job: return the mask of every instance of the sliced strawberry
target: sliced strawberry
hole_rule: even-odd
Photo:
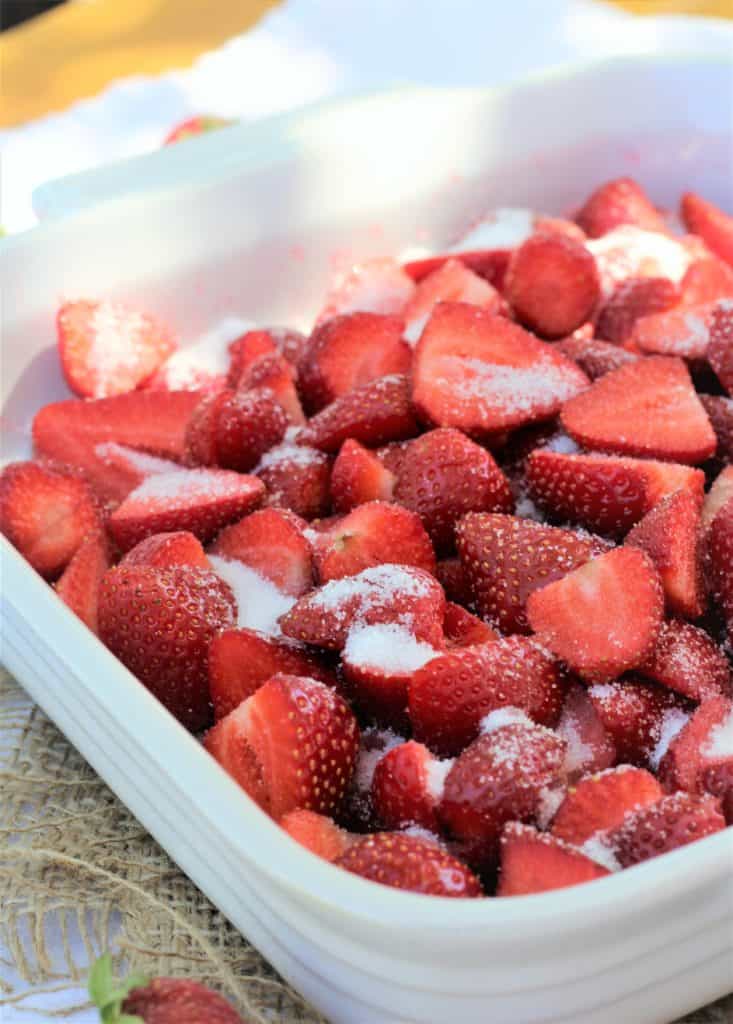
[[[285,442],[265,452],[253,472],[264,484],[267,489],[264,504],[277,508],[289,510],[304,519],[309,520],[325,515],[330,507],[330,492],[331,466],[328,456],[314,448],[303,445]]]
[[[155,534],[137,544],[122,558],[121,565],[147,565],[163,568],[172,568],[178,566],[188,566],[205,569],[211,568],[209,561],[198,538],[188,531],[178,531]]]
[[[665,796],[655,803],[629,813],[623,824],[609,835],[608,841],[622,867],[627,867],[668,852],[721,830],[726,827],[718,799],[708,794],[696,796],[681,792]]]
[[[557,781],[561,772],[565,743],[553,731],[532,723],[513,722],[499,727],[482,735],[461,753],[448,772],[438,810],[439,819],[449,834],[463,842],[471,851],[471,860],[483,865],[492,863],[498,853],[499,839],[504,825],[509,821],[534,822],[539,814],[543,790]]]
[[[575,362],[591,381],[595,380],[629,363],[635,362],[639,357],[635,354],[619,347],[615,344],[592,338],[576,338],[572,337],[558,342],[556,348]]]
[[[104,442],[93,447],[92,454],[99,471],[95,472],[92,484],[96,494],[107,504],[111,506],[117,504],[149,476],[162,472],[170,472],[179,468],[178,464],[169,459],[164,459],[112,442]],[[79,473],[83,478],[85,473]]]
[[[168,329],[147,314],[131,310],[118,303],[82,300],[64,303],[59,309],[56,320],[59,353],[64,374],[71,390],[81,397],[100,398],[132,391],[152,375],[177,346]]]
[[[418,430],[410,400],[407,379],[400,375],[390,375],[372,381],[337,399],[313,417],[299,435],[299,442],[327,452],[337,452],[346,439],[351,438],[366,445],[378,445],[415,436]]]
[[[318,316],[319,324],[335,316],[357,312],[367,312],[384,315],[400,314],[414,292],[414,282],[394,260],[386,258],[376,258],[352,266],[348,272],[336,278],[327,293],[324,306]]]
[[[313,679],[278,673],[208,732],[204,740],[206,748],[264,810],[276,819],[296,809],[305,809],[329,816],[339,807],[353,772],[359,744],[359,732],[356,720],[348,706],[332,689]]]
[[[266,330],[252,330],[245,333],[232,341],[228,346],[230,361],[227,379],[227,384],[230,389],[237,390],[243,377],[250,372],[253,366],[261,359],[269,357],[276,357],[279,353],[277,345],[270,331]]]
[[[609,680],[645,661],[651,653],[661,626],[663,607],[663,593],[657,572],[647,555],[635,548],[618,548],[596,558],[530,595],[526,607],[528,620],[541,642],[583,677],[590,679]]]
[[[335,683],[334,674],[319,659],[294,643],[269,637],[250,629],[229,629],[217,634],[210,643],[208,657],[209,686],[216,721],[223,718],[237,707],[271,677],[281,673],[313,678],[333,687]]]
[[[669,613],[695,619],[703,613],[705,607],[699,502],[690,491],[681,490],[666,498],[653,508],[628,534],[625,543],[646,552],[658,571],[664,591],[666,608]]]
[[[499,882],[496,895],[500,897],[520,896],[573,886],[594,880],[611,874],[606,868],[563,841],[541,832],[532,827],[511,821],[505,827],[501,837],[500,850]]]
[[[386,564],[363,571],[354,577],[331,581],[300,600],[280,621],[283,632],[296,640],[329,649],[343,649],[349,632],[354,626],[396,623],[411,631],[416,639],[440,645],[445,602],[443,591],[433,576],[419,569],[393,564]]]
[[[622,765],[597,774],[588,775],[578,781],[568,792],[558,810],[552,824],[552,835],[579,847],[598,833],[612,829],[623,823],[628,813],[656,802],[665,794],[654,776],[644,769]]]
[[[108,520],[108,528],[113,539],[123,551],[127,551],[140,541],[155,534],[180,530],[188,530],[205,543],[217,534],[221,528],[253,510],[262,500],[264,486],[257,478],[223,470],[192,469],[157,474],[148,478],[125,499]]]
[[[408,373],[412,358],[409,346],[402,338],[404,320],[397,316],[386,316],[376,313],[360,312],[334,317],[316,327],[298,367],[300,389],[309,412],[317,412],[338,398],[374,380],[393,374]]]
[[[725,462],[733,462],[733,399],[722,396],[699,395],[700,400],[709,418],[717,439],[716,457]]]
[[[589,696],[604,726],[611,736],[615,745],[618,761],[624,763],[656,767],[676,732],[683,728],[689,716],[689,704],[667,688],[642,680],[635,676],[628,677],[608,684],[597,684],[590,687]]]
[[[236,123],[233,119],[224,118],[213,115],[195,115],[175,125],[166,136],[163,142],[164,147],[192,137]]]
[[[453,557],[437,561],[436,574],[449,600],[465,607],[473,607],[473,597],[464,570],[459,558]]]
[[[554,232],[534,234],[515,251],[510,261],[504,287],[504,292],[516,316],[523,324],[543,337],[559,338],[569,334],[589,319],[600,297],[600,285],[595,260],[583,243],[568,236]]]
[[[733,268],[718,258],[712,257],[698,259],[691,263],[680,284],[683,304],[690,306],[710,302],[725,298],[733,298]]]
[[[713,483],[709,491],[704,498],[701,515],[701,525],[705,539],[709,539],[709,530],[718,513],[733,497],[733,466],[728,466],[721,471]]]
[[[94,633],[98,633],[98,595],[102,578],[111,564],[109,548],[104,535],[101,531],[92,534],[79,546],[56,585],[56,590],[59,597],[84,623]]]
[[[632,277],[619,284],[602,306],[598,316],[596,332],[599,338],[620,344],[630,338],[637,322],[656,314],[662,314],[674,308],[680,302],[681,294],[680,289],[675,283],[664,277]]]
[[[436,564],[432,543],[417,515],[398,505],[375,501],[365,503],[349,513],[320,535],[314,549],[315,565],[320,583],[356,574],[367,568],[390,562],[413,566],[435,574]]]
[[[499,313],[503,306],[501,295],[493,286],[466,267],[463,263],[455,259],[448,259],[444,264],[421,280],[402,314],[407,325],[403,335],[411,344],[415,344],[418,340],[433,308],[438,302],[445,301],[465,302],[484,308],[493,313]]]
[[[528,596],[535,590],[561,578],[604,550],[603,541],[565,530],[502,514],[470,513],[461,520],[456,529],[456,541],[463,568],[478,612],[505,633],[530,633],[526,613]]]
[[[395,888],[433,896],[456,898],[477,898],[483,895],[480,882],[464,863],[448,853],[438,844],[407,834],[382,832],[356,840],[343,855],[336,860],[337,865],[368,880]]]
[[[703,776],[703,786],[706,792],[720,799],[721,809],[726,821],[727,825],[733,824],[733,753],[729,750],[725,760],[709,765],[705,770]]]
[[[281,354],[262,357],[243,373],[238,386],[238,390],[268,389],[285,412],[291,423],[299,426],[304,425],[306,421],[295,384],[296,378],[295,368]]]
[[[644,229],[635,225],[625,224],[612,229],[605,234],[588,242],[587,247],[595,258],[600,276],[603,296],[608,298],[620,283],[632,277],[664,277],[676,283],[681,281],[693,258],[699,258],[699,253],[692,254],[684,241],[657,231]]]
[[[247,565],[264,578],[269,580],[283,593],[298,597],[308,592],[313,587],[313,556],[311,546],[304,534],[306,523],[290,512],[278,509],[266,508],[254,512],[237,522],[227,527],[219,534],[211,548],[212,553],[228,559],[235,559]]]
[[[729,395],[733,396],[733,300],[726,299],[718,302],[711,315],[710,334],[710,341],[707,352],[707,359],[723,387]]]
[[[696,394],[687,369],[680,359],[656,357],[641,360],[605,375],[583,393],[569,400],[562,408],[561,422],[565,430],[582,446],[607,452],[667,459],[685,463],[700,463],[715,452],[716,438],[708,417]]]
[[[393,498],[419,515],[438,550],[443,551],[452,549],[454,544],[454,527],[464,514],[473,511],[510,511],[514,505],[508,481],[489,452],[455,429],[441,428],[426,433],[408,444],[401,456]]]
[[[695,701],[732,694],[731,670],[727,658],[705,630],[680,620],[673,619],[663,623],[652,656],[637,670],[642,674]]]
[[[653,232],[664,232],[666,228],[664,219],[654,206],[640,185],[633,178],[623,177],[605,183],[593,192],[577,215],[576,220],[589,237],[596,238],[622,225],[630,224]]]
[[[212,397],[205,398],[200,408],[193,413],[186,435],[186,443],[190,464],[218,466],[242,472],[252,470],[263,455],[282,440],[288,424],[288,418],[272,392],[266,389],[255,389],[248,391],[223,391]]]
[[[725,617],[727,623],[729,636],[733,637],[733,500],[729,500],[717,513],[710,528],[709,543],[711,574],[711,591],[713,598]]]
[[[569,782],[575,781],[583,774],[602,771],[612,766],[617,761],[615,746],[611,737],[598,715],[585,687],[573,681],[568,687],[556,731],[566,742],[566,752],[564,764],[564,772]]]
[[[705,358],[709,346],[711,317],[714,306],[710,303],[701,305],[675,309],[644,317],[636,322],[629,337],[630,342],[645,354],[677,356],[692,360]]]
[[[208,684],[207,657],[209,642],[218,631],[234,625],[235,601],[230,588],[211,571],[186,567],[161,569],[146,564],[111,568],[102,579],[99,593],[98,616],[100,638],[130,671],[190,730],[198,731],[210,723],[211,711]]]
[[[683,790],[694,794],[703,791],[705,773],[711,762],[715,760],[716,738],[721,740],[721,754],[727,752],[730,758],[730,741],[726,746],[724,738],[733,717],[733,702],[727,697],[721,696],[703,700],[691,718],[672,740],[659,765],[659,778],[668,791]],[[707,752],[713,747],[713,759]]]
[[[0,530],[37,572],[49,579],[56,577],[66,567],[85,538],[99,529],[99,514],[90,490],[82,480],[63,475],[34,462],[17,462],[6,466],[0,474]]]
[[[450,756],[459,752],[476,738],[486,715],[499,708],[510,706],[519,709],[541,724],[554,726],[559,718],[563,696],[556,666],[551,657],[529,638],[510,637],[473,647],[452,650],[435,658],[414,673],[409,685],[409,711],[415,737],[440,754]]]
[[[666,496],[682,488],[688,489],[702,502],[704,475],[701,470],[675,464],[627,458],[615,458],[596,454],[580,455],[568,454],[542,449],[532,453],[526,463],[527,479],[531,496],[558,520],[575,522],[602,533],[621,536]]]
[[[451,762],[443,762],[434,757],[427,747],[413,740],[391,748],[377,764],[372,781],[372,801],[377,814],[384,827],[391,830],[416,825],[435,833],[439,831],[436,808],[442,794],[442,787]]]
[[[281,817],[279,824],[288,834],[294,840],[316,855],[328,861],[333,861],[346,852],[353,839],[346,831],[335,824],[331,818],[306,809],[296,809]]]
[[[150,1024],[195,1024],[203,1020],[210,1024],[247,1024],[244,1020],[222,996],[192,979],[158,977],[139,985],[134,975],[125,982],[115,983],[111,975],[110,955],[106,954],[98,963],[104,964],[104,968],[99,986],[90,981],[95,996],[102,990],[102,997],[97,1003],[109,1020],[130,1021],[144,1021]]]
[[[222,407],[233,394],[230,390],[222,388],[216,391],[205,394],[190,416],[185,435],[185,463],[190,466],[216,466],[218,457],[217,440],[219,414]]]
[[[376,831],[380,826],[372,802],[372,785],[374,773],[379,760],[391,749],[405,742],[404,738],[391,731],[374,727],[367,727],[361,731],[359,751],[354,772],[338,817],[339,824],[353,832],[362,833]]]
[[[702,238],[708,248],[728,264],[733,266],[733,218],[718,207],[692,192],[688,192],[683,195],[681,202],[681,216],[688,230]]]
[[[416,347],[412,375],[412,398],[421,415],[429,422],[439,426],[459,428],[470,434],[487,435],[533,422],[552,418],[564,402],[587,386],[587,378],[572,361],[505,318],[464,303],[439,303],[434,309]]]
[[[443,624],[443,628],[446,640],[448,646],[462,648],[488,643],[500,639],[500,635],[492,629],[482,620],[468,611],[460,605],[449,601],[446,606]]]
[[[335,510],[340,513],[348,512],[363,503],[376,500],[388,501],[392,499],[396,477],[387,469],[377,455],[365,448],[356,441],[349,439],[343,443],[332,469],[330,486],[332,502]]]

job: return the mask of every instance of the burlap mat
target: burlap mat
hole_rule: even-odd
[[[34,707],[6,672],[0,669],[0,940],[10,955],[12,973],[22,979],[22,987],[0,979],[0,1006],[10,1002],[24,1003],[28,993],[75,986],[85,978],[87,964],[112,942],[120,961],[152,975],[164,974],[197,978],[219,989],[256,1024],[324,1024],[323,1020],[294,993],[172,862],[40,710]],[[733,996],[684,1019],[686,1024],[729,1024],[733,1019]],[[63,963],[52,962],[50,951],[50,922],[56,919],[62,935]],[[78,957],[79,944],[86,955]]]

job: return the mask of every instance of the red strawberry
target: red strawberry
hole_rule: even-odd
[[[328,861],[333,861],[346,852],[353,840],[349,833],[335,824],[331,818],[306,809],[296,809],[286,814],[279,823],[291,838],[316,855]]]
[[[629,813],[623,824],[609,835],[608,841],[622,867],[628,867],[670,851],[726,828],[718,799],[710,795],[696,796],[680,792],[662,797],[658,802]]]
[[[294,367],[281,355],[274,355],[261,357],[248,369],[241,376],[238,389],[243,390],[265,389],[271,392],[275,399],[285,412],[291,423],[301,426],[306,422],[295,385],[296,375]]]
[[[334,509],[339,513],[348,512],[363,503],[375,500],[391,501],[396,478],[394,474],[387,469],[377,455],[365,448],[356,441],[348,439],[343,444],[332,468],[330,488]]]
[[[699,502],[689,490],[681,490],[664,499],[649,512],[628,534],[625,543],[645,551],[656,567],[663,586],[667,612],[693,619],[698,618],[705,609]]]
[[[207,569],[211,568],[209,561],[198,538],[188,531],[178,531],[154,534],[134,546],[123,558],[121,564],[128,565],[148,565],[160,568],[172,568],[178,566],[191,566],[195,568]]]
[[[715,257],[697,259],[690,264],[680,284],[683,303],[688,306],[715,301],[724,298],[733,298],[733,268],[721,260]]]
[[[292,513],[278,509],[269,508],[256,511],[221,531],[211,548],[211,553],[242,562],[270,581],[283,593],[298,597],[308,592],[313,587],[313,557],[310,543],[304,535],[305,523]]]
[[[350,630],[355,626],[397,623],[413,633],[416,638],[440,645],[445,601],[442,589],[433,576],[419,569],[393,564],[386,564],[363,571],[354,577],[331,581],[298,601],[294,607],[279,620],[285,634],[299,641],[338,651],[343,648]]]
[[[113,539],[123,551],[127,551],[140,541],[155,534],[180,530],[190,531],[203,542],[210,540],[224,526],[248,513],[261,502],[265,487],[254,477],[222,470],[192,469],[157,474],[148,478],[125,499],[108,520],[108,528]]]
[[[569,400],[562,408],[561,422],[565,430],[582,446],[607,452],[667,459],[693,464],[704,460],[715,452],[716,438],[704,409],[698,399],[685,364],[679,359],[656,357],[641,360],[605,375],[583,393]]]
[[[602,722],[589,696],[587,688],[574,681],[568,687],[556,731],[565,741],[567,746],[564,764],[564,771],[569,781],[576,781],[582,774],[599,772],[612,766],[617,761],[615,746],[611,737]]]
[[[663,623],[652,655],[637,671],[696,702],[719,696],[728,695],[732,692],[731,670],[727,658],[705,630],[683,621],[673,619]]]
[[[279,352],[277,345],[271,332],[267,330],[253,330],[245,333],[230,343],[228,347],[230,362],[227,379],[227,386],[233,390],[237,390],[243,377],[250,372],[255,364],[261,359],[278,356]]]
[[[369,382],[338,398],[312,418],[299,435],[299,442],[327,452],[336,452],[347,439],[351,438],[366,445],[377,445],[414,436],[418,429],[410,402],[406,377],[398,375],[390,375]]]
[[[705,539],[709,540],[709,530],[718,513],[733,496],[733,466],[728,466],[721,471],[713,483],[709,491],[704,498],[701,515],[701,525]]]
[[[432,544],[418,516],[399,505],[376,501],[363,504],[346,515],[320,535],[314,547],[315,568],[321,583],[356,574],[367,568],[390,562],[413,566],[434,574],[436,567],[435,557]]]
[[[656,802],[665,794],[654,776],[644,769],[622,765],[594,775],[587,775],[570,788],[553,819],[552,834],[558,838],[577,846],[581,846],[595,835],[616,827],[622,823],[629,812]]]
[[[208,686],[207,657],[209,642],[218,631],[234,624],[235,600],[230,588],[211,571],[186,567],[163,569],[150,566],[134,565],[111,568],[102,579],[99,593],[98,616],[100,638],[134,675],[190,730],[197,731],[210,723],[211,711]]]
[[[621,225],[630,224],[649,231],[664,232],[666,227],[663,217],[656,209],[640,185],[631,178],[623,177],[605,183],[593,192],[577,215],[576,220],[590,238],[596,238]]]
[[[462,648],[488,643],[500,639],[500,635],[479,618],[469,612],[458,604],[447,602],[443,624],[443,629],[448,646]]]
[[[514,252],[509,264],[504,289],[505,294],[516,316],[523,324],[543,337],[558,338],[570,334],[590,317],[600,297],[600,285],[595,260],[583,243],[568,236],[555,233],[538,233],[533,235]]]
[[[505,827],[501,837],[499,879],[496,895],[500,897],[518,896],[548,891],[580,884],[606,876],[610,873],[606,868],[571,846],[549,835],[539,832],[533,827],[510,821]]]
[[[439,830],[436,808],[441,796],[443,783],[452,762],[441,762],[423,745],[414,741],[409,741],[391,748],[377,764],[372,783],[372,801],[379,819],[386,828],[391,830],[416,825],[435,833]]]
[[[666,496],[682,488],[689,489],[701,502],[705,477],[702,471],[675,464],[627,458],[616,458],[595,454],[581,455],[565,454],[545,449],[533,452],[526,461],[527,479],[531,496],[560,521],[572,521],[601,532],[621,536]]]
[[[608,298],[619,284],[632,277],[664,277],[676,283],[680,282],[693,258],[699,258],[699,253],[691,253],[690,248],[684,241],[656,231],[652,231],[633,225],[628,224],[618,226],[600,237],[588,241],[587,248],[595,258],[600,277],[603,297]]]
[[[56,320],[59,353],[64,374],[71,390],[82,397],[100,398],[132,391],[152,375],[177,346],[168,329],[146,314],[131,310],[117,303],[82,300],[64,303],[59,309]]]
[[[560,341],[556,346],[559,351],[575,362],[591,381],[593,381],[622,366],[636,361],[638,356],[614,344],[593,338],[571,338]]]
[[[657,314],[662,314],[679,304],[681,296],[679,287],[667,278],[661,277],[632,277],[619,284],[601,308],[598,316],[596,333],[598,337],[619,344],[631,337],[635,326],[641,319]]]
[[[489,452],[455,429],[441,428],[426,433],[408,444],[401,458],[393,498],[419,515],[438,550],[450,550],[454,543],[454,527],[465,513],[473,511],[510,511],[514,505],[508,481]]]
[[[360,746],[355,768],[338,820],[342,826],[357,833],[372,832],[380,827],[372,803],[372,782],[377,763],[392,748],[405,742],[403,737],[397,735],[390,730],[369,727],[361,731]]]
[[[729,499],[716,515],[710,528],[709,543],[711,574],[711,593],[726,620],[729,636],[733,637],[733,500]]]
[[[440,754],[450,756],[459,752],[479,734],[483,717],[497,709],[509,706],[520,709],[541,724],[554,726],[559,718],[563,697],[556,666],[551,657],[529,638],[515,636],[473,647],[452,650],[435,658],[414,673],[409,685],[409,711],[415,737]]]
[[[705,358],[709,346],[711,317],[714,306],[711,303],[671,310],[644,317],[636,322],[629,337],[629,342],[644,354],[677,356],[692,360]]]
[[[314,656],[294,643],[269,637],[249,629],[227,629],[213,637],[209,646],[208,659],[209,687],[216,721],[223,718],[259,689],[272,676],[282,673],[313,678],[327,685],[335,686],[335,678],[332,672]]]
[[[588,679],[609,680],[643,663],[650,654],[659,632],[663,609],[663,593],[657,572],[647,555],[635,548],[618,548],[596,558],[530,595],[527,602],[527,617],[539,640],[578,673]]]
[[[328,456],[314,448],[285,442],[265,452],[253,472],[265,485],[267,489],[264,504],[277,508],[289,510],[304,519],[309,520],[325,515],[330,507],[330,488],[331,468]]]
[[[63,475],[34,462],[17,462],[6,466],[0,474],[0,530],[37,572],[47,578],[53,579],[66,567],[86,537],[99,529],[98,512],[90,490],[82,480]]]
[[[272,677],[253,694],[207,733],[204,741],[207,749],[265,811],[276,819],[295,809],[305,809],[328,815],[339,807],[352,774],[359,745],[359,732],[356,720],[348,706],[332,689],[313,679],[282,674]]]
[[[726,821],[727,825],[733,824],[733,753],[729,752],[725,760],[707,767],[703,775],[703,785],[706,792],[720,799],[721,809]]]
[[[723,754],[726,749],[724,737],[733,716],[733,702],[727,697],[721,696],[703,700],[691,718],[672,740],[659,765],[659,778],[667,790],[683,790],[694,794],[702,791],[708,767],[717,759],[715,753],[710,758],[709,749],[718,747],[714,740],[722,734]],[[732,756],[727,743],[728,757]]]
[[[216,466],[218,457],[217,440],[219,414],[223,405],[233,393],[227,389],[220,389],[205,395],[190,416],[185,435],[185,463],[190,466]]]
[[[733,397],[733,300],[724,299],[718,302],[711,315],[710,334],[710,341],[707,352],[707,359],[723,387]]]
[[[368,880],[399,889],[440,897],[465,898],[476,898],[483,895],[480,882],[465,864],[445,851],[441,846],[414,836],[398,833],[382,832],[359,839],[334,863]]]
[[[438,810],[439,819],[450,835],[463,842],[470,851],[471,860],[481,864],[491,864],[498,852],[499,840],[504,825],[509,821],[535,822],[540,811],[543,790],[557,781],[560,775],[565,745],[563,740],[550,730],[532,723],[513,722],[499,727],[479,737],[457,758],[447,775]]]
[[[255,389],[245,392],[222,391],[213,398],[204,398],[202,407],[192,417],[186,436],[186,443],[192,465],[203,464],[244,472],[253,469],[263,455],[282,440],[288,423],[287,416],[271,391],[264,389]]]
[[[606,549],[603,541],[508,515],[481,513],[470,513],[459,522],[456,529],[457,548],[478,612],[505,633],[530,633],[530,628],[526,616],[526,606],[529,595],[536,589],[563,577]]]
[[[439,301],[452,301],[469,303],[484,308],[493,313],[498,313],[502,310],[503,304],[500,294],[493,286],[466,267],[463,263],[455,259],[448,259],[445,263],[421,280],[402,314],[407,326],[403,335],[412,344],[416,343],[433,308]]]
[[[572,361],[505,318],[464,303],[439,303],[434,309],[415,350],[412,377],[412,398],[421,415],[434,425],[459,428],[470,434],[489,435],[528,423],[550,419],[557,413],[563,402],[587,386],[587,378]]]
[[[352,266],[349,271],[336,279],[327,293],[324,306],[318,316],[319,324],[335,316],[357,312],[367,312],[384,315],[400,314],[414,292],[414,282],[393,259],[377,258]]]
[[[102,578],[111,564],[107,542],[102,531],[90,535],[79,547],[56,584],[56,590],[59,597],[84,623],[94,633],[98,633],[98,623],[97,614],[99,589]]]
[[[213,115],[196,115],[179,123],[172,128],[163,141],[164,146],[176,143],[188,138],[236,123],[234,120]]]
[[[300,389],[309,412],[316,412],[340,397],[374,380],[393,374],[408,373],[412,358],[410,348],[402,338],[404,323],[402,317],[381,315],[377,313],[357,312],[334,317],[316,327],[298,366]]]
[[[656,768],[672,738],[685,724],[689,715],[689,703],[668,689],[632,676],[611,683],[591,685],[588,693],[599,717],[615,744],[618,762]]]
[[[692,192],[687,192],[681,198],[681,216],[688,230],[701,237],[709,249],[728,264],[733,266],[733,218],[718,207]]]
[[[701,394],[699,398],[709,418],[717,439],[716,457],[726,462],[733,462],[733,398],[727,398],[723,396],[710,396]]]
[[[459,558],[453,557],[437,561],[436,575],[444,589],[447,599],[465,607],[473,607],[473,597],[464,570]]]

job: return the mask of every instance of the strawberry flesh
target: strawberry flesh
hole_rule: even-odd
[[[424,745],[411,740],[390,749],[376,766],[372,783],[372,799],[375,810],[384,827],[390,830],[416,825],[434,833],[440,832],[436,811],[441,792],[440,786],[450,766],[449,762],[439,762]]]
[[[551,833],[556,837],[576,846],[581,846],[598,833],[603,833],[623,823],[627,813],[656,802],[665,794],[654,776],[645,769],[622,765],[603,772],[583,777],[571,787],[560,806],[553,820]]]
[[[56,592],[61,599],[93,633],[98,633],[98,598],[101,581],[111,563],[108,544],[103,534],[99,532],[88,537],[79,547],[56,584]]]
[[[683,195],[681,202],[681,215],[687,229],[700,237],[709,249],[728,265],[733,266],[733,218],[725,213],[715,205],[692,192],[688,192]]]
[[[296,809],[283,816],[279,823],[281,828],[293,839],[317,856],[331,862],[346,852],[353,839],[346,831],[335,824],[331,818],[306,809]]]
[[[501,837],[500,852],[499,880],[496,895],[500,897],[527,895],[576,885],[607,876],[610,872],[604,867],[571,846],[552,836],[538,831],[531,826],[511,822],[506,825]]]
[[[327,514],[330,507],[330,490],[331,468],[328,456],[314,448],[288,442],[284,442],[263,454],[253,472],[264,484],[267,490],[264,500],[265,505],[290,511],[305,520],[311,520]]]
[[[268,508],[256,511],[237,522],[224,528],[211,547],[211,553],[232,560],[240,561],[271,582],[282,592],[299,598],[313,587],[313,558],[311,545],[304,535],[305,523],[292,513],[283,510]]]
[[[365,445],[375,446],[412,437],[419,431],[409,396],[407,379],[403,376],[394,374],[373,380],[336,399],[314,416],[300,432],[299,443],[309,445],[325,452],[336,452],[346,440],[351,438]]]
[[[346,513],[364,503],[377,500],[390,501],[393,495],[396,476],[386,467],[378,456],[354,440],[349,439],[344,442],[335,461],[331,472],[330,487],[331,497],[334,509],[338,513]]]

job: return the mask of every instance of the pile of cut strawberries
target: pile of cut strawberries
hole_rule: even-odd
[[[442,897],[530,894],[600,878],[724,829],[733,818],[733,217],[691,192],[682,197],[680,218],[660,212],[634,180],[604,183],[567,221],[512,208],[491,212],[453,244],[409,262],[376,259],[355,267],[331,287],[310,337],[282,328],[255,329],[185,351],[157,318],[104,299],[66,302],[56,319],[61,366],[75,398],[44,406],[33,421],[34,460],[8,465],[0,478],[0,525],[4,534],[76,614],[291,837],[322,857],[375,882]]]

